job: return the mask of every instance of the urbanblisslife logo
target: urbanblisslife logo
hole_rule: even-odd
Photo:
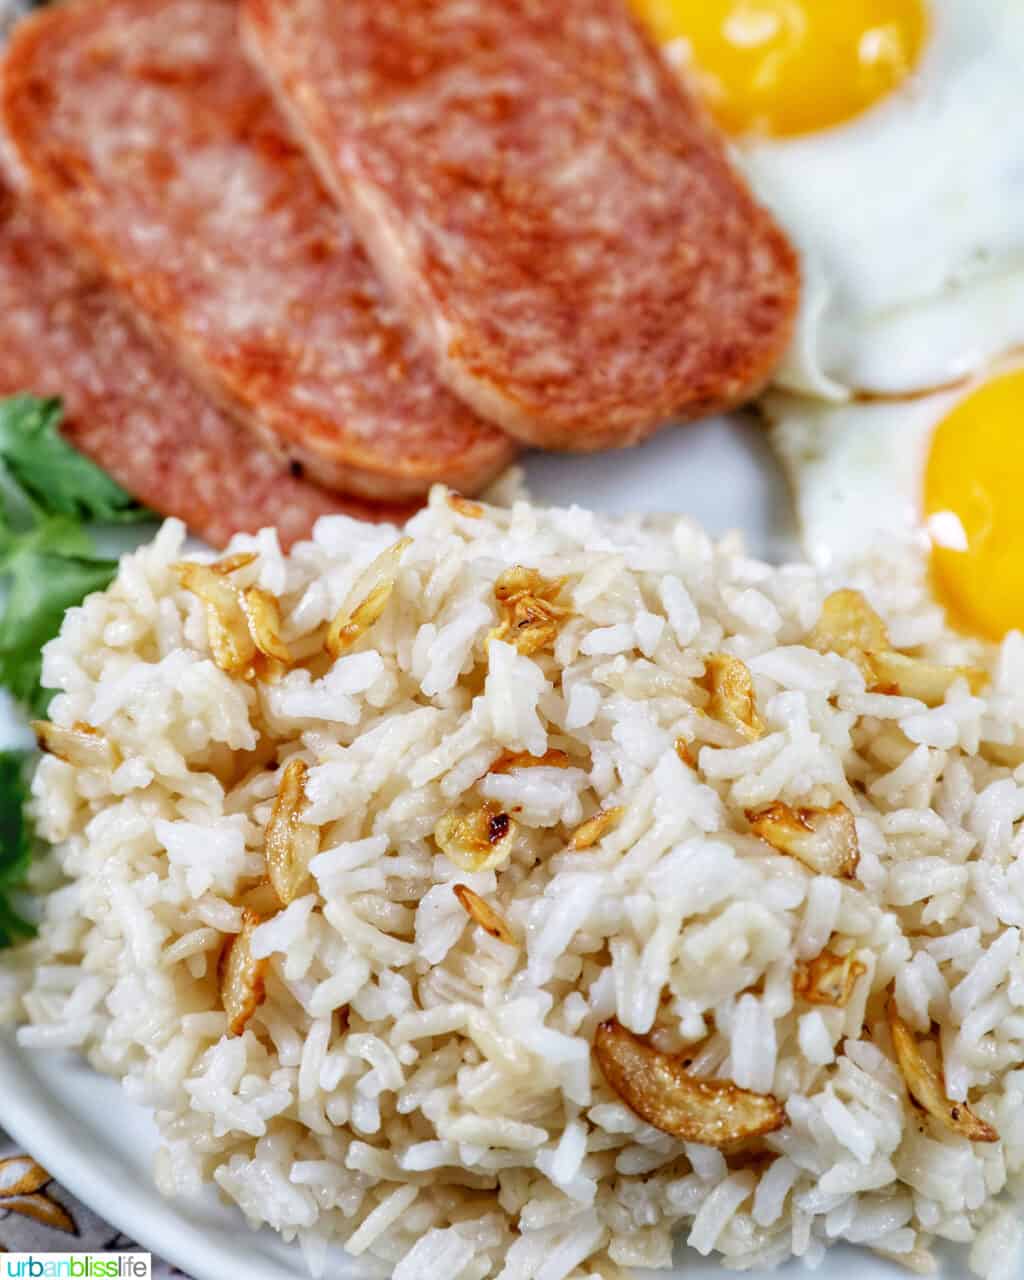
[[[151,1280],[152,1268],[151,1254],[146,1253],[0,1253],[0,1280]]]

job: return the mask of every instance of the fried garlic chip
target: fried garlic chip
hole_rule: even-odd
[[[993,1127],[972,1112],[966,1103],[953,1101],[948,1098],[940,1073],[926,1060],[910,1027],[899,1015],[894,1000],[890,1000],[888,1008],[888,1022],[899,1067],[909,1092],[916,1103],[946,1129],[971,1141],[991,1143],[999,1141],[999,1135]]]
[[[453,888],[453,892],[471,919],[491,936],[509,946],[517,945],[515,936],[510,927],[503,917],[491,907],[489,903],[464,884],[456,884]]]
[[[859,590],[843,589],[832,593],[825,599],[819,619],[807,638],[808,646],[822,653],[833,652],[851,659],[860,665],[864,654],[889,649],[890,645],[888,631],[884,622]]]
[[[219,970],[220,990],[223,1007],[228,1017],[228,1031],[231,1036],[240,1036],[258,1007],[265,999],[264,978],[268,960],[254,958],[252,954],[252,934],[261,921],[260,916],[250,909],[244,909],[242,931],[230,939],[220,957]]]
[[[512,644],[522,656],[530,656],[543,650],[552,648],[565,621],[572,611],[556,602],[567,579],[547,580],[537,570],[515,565],[501,574],[493,586],[502,621],[487,637]]]
[[[974,694],[980,692],[988,681],[987,673],[977,668],[945,666],[892,650],[886,625],[859,591],[844,589],[831,594],[824,602],[821,616],[807,638],[808,646],[822,653],[835,652],[854,662],[860,669],[870,690],[914,698],[932,707],[942,705],[950,687],[957,679],[964,678]]]
[[[857,981],[867,971],[865,966],[854,958],[853,952],[845,956],[840,956],[826,949],[811,961],[798,964],[794,972],[793,985],[794,995],[810,1003],[844,1008],[851,998]]]
[[[235,553],[209,565],[211,571],[222,576],[229,576],[235,572],[250,565],[256,561],[258,557],[256,552],[249,551]]]
[[[31,725],[41,751],[50,754],[71,765],[80,768],[112,769],[116,763],[116,752],[112,744],[99,730],[82,721],[76,721],[70,729],[56,725],[48,721],[34,720]]]
[[[604,810],[600,810],[589,819],[576,828],[569,842],[569,847],[576,851],[584,850],[592,847],[620,822],[625,812],[625,806],[617,806]]]
[[[746,813],[752,832],[779,852],[797,859],[817,874],[850,879],[855,875],[859,861],[859,847],[854,816],[844,803],[838,802],[830,808],[794,808],[782,802],[774,802],[766,807]]]
[[[265,833],[265,853],[268,877],[281,904],[286,906],[296,898],[307,877],[309,862],[317,851],[320,836],[317,829],[301,821],[301,814],[306,802],[304,789],[307,767],[303,761],[292,758],[284,768],[278,792]]]
[[[550,749],[541,756],[534,756],[527,752],[503,752],[491,766],[489,772],[502,774],[518,769],[544,767],[566,769],[571,766],[570,757],[564,752],[557,749]]]
[[[748,741],[756,740],[763,735],[765,727],[758,711],[752,676],[745,663],[730,654],[718,653],[708,655],[703,683],[711,696],[707,710],[710,716],[735,730]]]
[[[183,562],[173,566],[180,584],[203,601],[206,607],[208,636],[215,663],[224,672],[235,675],[248,671],[252,665],[256,650],[238,590],[210,566],[191,562]]]
[[[674,748],[677,756],[683,764],[692,769],[697,769],[698,765],[697,752],[693,744],[682,737],[675,739]]]
[[[329,654],[336,658],[348,651],[381,617],[391,597],[396,581],[401,558],[412,542],[411,538],[405,537],[383,551],[368,567],[354,585],[345,604],[339,611],[330,625],[325,643]]]
[[[472,872],[495,869],[505,864],[511,858],[515,825],[510,817],[493,804],[486,804],[476,810],[462,814],[448,814],[441,818],[435,826],[434,838],[441,851],[462,870]]]
[[[606,1081],[627,1106],[649,1124],[677,1138],[718,1148],[778,1130],[785,1124],[785,1112],[776,1097],[745,1090],[728,1081],[698,1078],[685,1071],[679,1058],[661,1052],[613,1020],[600,1024],[594,1039],[594,1053]]]
[[[987,673],[980,669],[965,666],[949,667],[893,651],[885,651],[866,655],[871,671],[870,685],[873,691],[886,692],[916,699],[931,707],[942,705],[949,690],[956,680],[965,679],[972,693],[980,693],[988,681]]]
[[[460,494],[452,492],[447,495],[447,506],[458,514],[466,518],[477,519],[482,518],[486,509],[479,503],[466,498]]]
[[[281,620],[279,603],[274,596],[258,587],[250,587],[241,594],[242,605],[252,640],[261,655],[288,666],[292,661],[291,651],[281,637]]]

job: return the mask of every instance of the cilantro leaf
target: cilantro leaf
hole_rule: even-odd
[[[117,561],[99,557],[84,522],[124,523],[150,519],[150,513],[60,436],[61,402],[22,395],[0,401],[0,683],[36,715],[45,716],[53,694],[40,686],[43,646],[58,633],[67,609],[80,604],[84,597],[107,586],[117,571]],[[0,750],[0,949],[34,934],[33,926],[19,913],[18,904],[36,842],[25,806],[28,796],[28,754]]]
[[[31,821],[27,813],[29,752],[0,751],[0,949],[34,935],[35,927],[20,914],[12,898],[12,892],[23,888],[34,849],[35,839]]]
[[[62,410],[60,400],[19,395],[0,401],[0,459],[24,495],[43,515],[58,515],[107,523],[135,522],[152,518],[150,512],[140,505],[102,470],[62,438],[58,431]],[[9,507],[10,495],[4,494]]]
[[[0,632],[0,681],[35,714],[44,717],[53,693],[40,687],[41,648],[58,633],[66,610],[80,603],[89,593],[106,588],[116,572],[118,562],[94,557],[87,533],[72,521],[56,517],[17,539],[0,558],[0,573],[8,578],[8,589]]]

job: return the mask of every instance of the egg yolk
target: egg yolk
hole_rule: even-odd
[[[1024,629],[1024,449],[1021,438],[1024,427],[1024,372],[1022,368],[986,383],[956,405],[934,432],[925,473],[924,506],[933,546],[932,561],[935,588],[955,621],[966,630],[997,640],[1012,628]]]
[[[631,0],[638,15],[651,28],[656,40],[681,55],[719,123],[730,133],[789,137],[822,130],[853,118],[895,89],[915,68],[926,40],[928,24],[925,0],[755,0]]]

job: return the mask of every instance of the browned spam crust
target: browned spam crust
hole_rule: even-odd
[[[791,245],[729,165],[722,141],[618,0],[480,0],[471,10],[460,0],[243,0],[243,32],[250,55],[267,77],[331,190],[353,219],[379,271],[434,354],[440,376],[483,415],[526,441],[548,447],[591,450],[636,443],[669,417],[694,418],[738,404],[762,388],[788,344],[798,300],[800,271]]]
[[[264,449],[246,430],[225,416],[196,391],[182,372],[144,340],[106,285],[82,273],[63,248],[47,235],[23,202],[0,186],[0,396],[23,392],[63,397],[65,411],[62,433],[139,499],[160,514],[180,516],[194,533],[220,548],[236,533],[276,525],[284,547],[307,536],[320,515],[343,514],[363,519],[402,521],[411,511],[409,507],[378,505],[333,495],[293,474],[288,462]]]
[[[55,231],[74,248],[84,266],[102,273],[129,298],[152,336],[167,344],[207,394],[272,447],[302,462],[309,475],[325,485],[370,498],[404,501],[421,495],[439,480],[471,493],[491,480],[515,456],[515,443],[480,419],[438,383],[429,358],[393,311],[347,221],[328,198],[238,45],[233,0],[74,0],[39,13],[16,28],[4,63],[3,116],[20,178]]]

